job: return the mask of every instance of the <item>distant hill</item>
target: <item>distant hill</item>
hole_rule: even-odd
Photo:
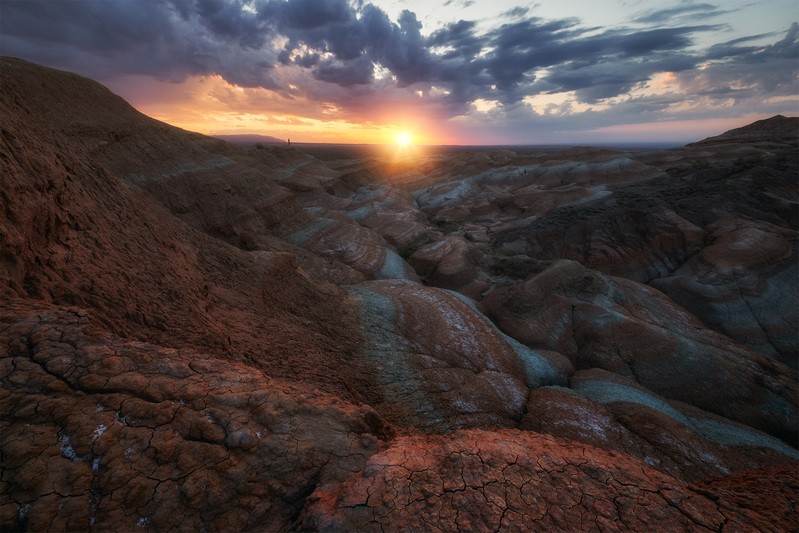
[[[754,122],[745,126],[727,131],[717,136],[710,137],[697,142],[688,144],[687,146],[699,146],[715,144],[771,142],[773,143],[796,144],[799,131],[799,117],[786,117],[782,115],[775,115],[774,117]]]
[[[286,140],[266,135],[248,134],[235,134],[233,135],[212,135],[212,137],[234,144],[255,144],[259,143],[266,144],[287,144]]]

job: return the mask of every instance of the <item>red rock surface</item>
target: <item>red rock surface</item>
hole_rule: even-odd
[[[651,530],[691,531],[728,529],[746,531],[768,530],[776,526],[790,526],[797,513],[790,505],[762,505],[755,510],[737,505],[752,478],[725,480],[729,485],[695,491],[672,478],[625,456],[530,433],[514,431],[470,431],[444,436],[397,438],[389,448],[370,457],[365,467],[340,485],[320,485],[310,497],[303,527],[314,530],[405,531],[433,530],[448,531],[573,531],[606,530],[634,531]],[[778,499],[795,498],[796,472],[781,470],[782,478],[771,486]]]
[[[689,488],[719,502],[720,508],[740,513],[745,519],[745,524],[750,527],[761,527],[765,530],[795,531],[799,522],[799,508],[795,503],[796,495],[799,491],[796,468],[792,465],[751,471],[744,471],[722,477],[713,477]],[[758,520],[758,516],[763,510],[768,518],[768,523],[763,523]]]
[[[326,147],[318,159],[288,147],[236,147],[148,119],[95,82],[4,57],[0,68],[0,530],[116,530],[486,529],[790,529],[796,522],[797,488],[795,339],[775,316],[795,317],[795,147],[759,124],[759,140],[705,144],[679,151],[630,153],[599,149],[434,151],[405,158],[373,152],[350,156]]]
[[[0,309],[0,341],[7,350],[0,361],[2,389],[2,495],[0,513],[2,529],[35,531],[212,529],[228,531],[288,529],[317,482],[339,479],[362,467],[366,458],[377,450],[386,427],[370,407],[358,407],[312,389],[270,379],[253,367],[186,349],[174,349],[108,336],[83,310],[13,302]]]
[[[300,272],[292,255],[270,252],[248,253],[195,230],[180,221],[140,188],[128,185],[107,168],[93,165],[89,156],[56,130],[32,131],[36,123],[22,118],[29,103],[19,94],[6,89],[0,101],[4,105],[3,134],[0,146],[3,179],[0,241],[2,294],[84,307],[114,334],[171,347],[214,351],[233,360],[247,362],[273,375],[311,381],[338,394],[349,396],[348,390],[335,368],[358,351],[357,318],[345,292],[330,284],[316,283]],[[25,78],[11,68],[3,68],[3,75]]]

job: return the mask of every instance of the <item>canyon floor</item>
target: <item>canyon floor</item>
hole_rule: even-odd
[[[799,522],[798,319],[799,119],[777,116],[679,148],[664,150],[591,148],[358,150],[234,145],[149,119],[95,81],[4,57],[0,61],[0,510],[1,531],[795,531]]]

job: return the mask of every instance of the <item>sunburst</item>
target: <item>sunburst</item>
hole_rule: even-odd
[[[400,131],[395,136],[395,141],[398,146],[403,147],[407,147],[411,145],[413,141],[413,137],[409,132],[405,131]]]

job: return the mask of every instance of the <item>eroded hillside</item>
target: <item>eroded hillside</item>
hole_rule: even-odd
[[[92,80],[3,57],[0,98],[0,344],[2,348],[0,524],[3,530],[391,530],[792,529],[797,522],[797,137],[796,119],[775,118],[676,150],[643,152],[581,148],[547,151],[439,151],[402,159],[380,155],[320,160],[287,146],[234,146],[151,120]]]

